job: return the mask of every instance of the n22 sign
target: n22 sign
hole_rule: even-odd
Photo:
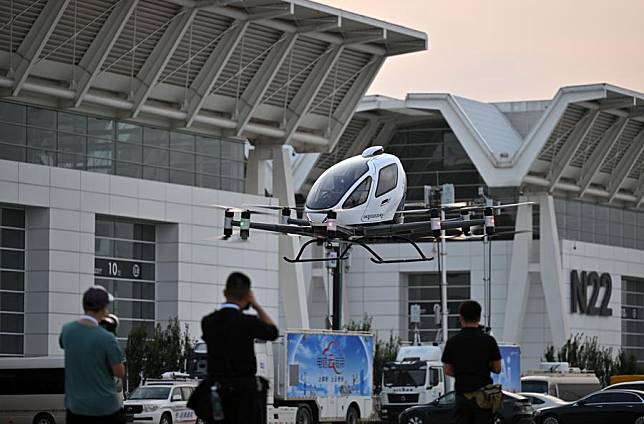
[[[604,273],[600,275],[596,272],[590,272],[582,271],[580,276],[577,270],[571,271],[571,312],[594,316],[612,316],[612,309],[608,308],[612,292],[612,280],[610,274]],[[602,298],[598,307],[599,296],[602,288],[604,289]],[[588,298],[588,287],[592,287],[590,298]]]

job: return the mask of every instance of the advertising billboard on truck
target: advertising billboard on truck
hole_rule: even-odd
[[[372,335],[352,334],[295,332],[288,333],[286,338],[287,376],[287,399],[324,397],[355,396],[371,396],[373,388],[373,357],[374,347]]]
[[[495,384],[501,384],[504,390],[515,393],[521,392],[521,372],[520,349],[519,345],[499,345],[499,347],[502,359],[502,368],[500,374],[492,374],[492,377]]]

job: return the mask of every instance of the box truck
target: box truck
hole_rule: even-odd
[[[343,422],[355,424],[361,419],[369,419],[373,413],[373,376],[374,340],[372,333],[337,331],[313,330],[288,330],[274,342],[256,342],[255,347],[258,365],[258,374],[270,381],[267,411],[268,422],[272,424],[334,422]],[[205,343],[200,341],[195,347],[195,352],[190,360],[189,371],[194,377],[204,377],[207,373],[207,353]]]

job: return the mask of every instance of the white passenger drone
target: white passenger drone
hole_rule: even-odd
[[[289,262],[305,262],[335,260],[335,258],[321,258],[301,259],[302,254],[307,246],[315,242],[331,244],[341,242],[344,248],[337,256],[344,260],[351,245],[358,245],[366,249],[372,256],[371,260],[376,263],[390,263],[428,261],[433,257],[426,257],[416,242],[421,241],[440,241],[442,230],[457,230],[450,238],[494,238],[494,211],[517,206],[521,204],[494,205],[488,201],[483,204],[469,204],[463,203],[437,206],[429,209],[405,210],[406,175],[400,159],[394,155],[385,153],[382,146],[371,146],[360,155],[345,159],[326,170],[313,185],[306,199],[304,210],[305,219],[290,218],[293,207],[260,205],[248,205],[249,208],[277,210],[281,212],[279,224],[251,222],[251,214],[263,214],[267,212],[213,205],[225,209],[223,240],[233,236],[233,227],[239,227],[241,240],[248,239],[251,228],[284,234],[312,237],[302,247],[295,259],[283,258]],[[412,244],[419,257],[404,259],[383,259],[367,244],[391,240]],[[404,223],[404,215],[415,214],[430,219],[422,219],[418,222]],[[441,220],[441,210],[451,213],[457,213],[458,217]],[[479,234],[473,233],[478,228],[484,231]],[[240,213],[240,220],[235,219],[235,213]]]

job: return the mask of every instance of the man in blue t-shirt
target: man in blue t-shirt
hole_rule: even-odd
[[[108,307],[113,298],[103,286],[92,286],[83,294],[83,308],[86,313],[77,320],[64,325],[59,340],[60,345],[65,351],[65,404],[67,411],[67,424],[95,423],[100,424],[121,424],[126,422],[113,377],[124,378],[125,372],[123,353],[114,335],[105,330],[99,323],[108,313]]]

